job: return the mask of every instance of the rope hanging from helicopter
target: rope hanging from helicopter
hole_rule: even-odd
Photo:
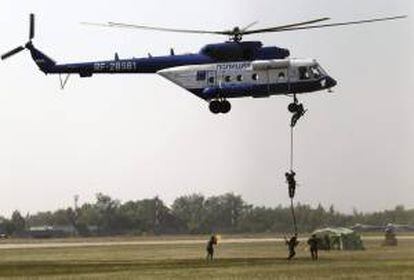
[[[286,181],[288,185],[288,191],[290,200],[290,204],[292,219],[294,234],[296,235],[298,234],[297,221],[295,213],[294,202],[295,193],[296,187],[296,182],[295,177],[296,173],[294,171],[294,128],[295,127],[291,126],[290,131],[290,170],[289,172],[285,174],[286,178]]]
[[[301,105],[294,94],[294,102],[289,105],[288,109],[292,114],[290,126],[290,172],[285,173],[286,179],[288,186],[288,192],[289,194],[293,226],[295,236],[298,234],[297,221],[295,213],[294,204],[294,200],[296,188],[296,180],[295,178],[296,174],[294,171],[294,129],[298,120],[303,117],[307,110],[305,110],[302,103]]]
[[[293,171],[294,165],[294,127],[291,126],[290,135],[291,140],[290,141],[290,170]]]

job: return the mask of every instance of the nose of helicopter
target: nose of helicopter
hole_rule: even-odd
[[[326,88],[331,88],[336,86],[337,85],[337,81],[330,76],[327,76],[326,79]]]

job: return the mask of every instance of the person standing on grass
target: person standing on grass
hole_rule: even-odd
[[[310,248],[310,252],[311,254],[312,260],[318,260],[318,239],[316,235],[314,233],[308,240],[307,242]]]
[[[212,235],[210,239],[207,244],[206,251],[207,249],[207,260],[213,261],[214,253],[214,245],[217,245],[217,239],[215,235]]]

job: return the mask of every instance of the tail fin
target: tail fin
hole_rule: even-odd
[[[33,59],[40,69],[40,70],[46,74],[51,73],[53,69],[56,64],[56,62],[45,54],[43,53],[39,50],[35,48],[31,42],[30,42],[26,44],[26,47],[30,52]]]

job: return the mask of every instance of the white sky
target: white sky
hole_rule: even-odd
[[[340,210],[349,212],[354,208],[369,211],[393,207],[398,204],[414,207],[414,176],[412,171],[414,156],[413,85],[413,0],[363,0],[336,1],[328,0],[186,1],[78,1],[37,1],[3,0],[0,15],[0,52],[5,52],[27,41],[28,31],[28,14],[33,11],[37,15],[35,45],[59,62],[72,62],[111,59],[116,51],[123,57],[167,54],[173,45],[177,53],[196,52],[205,44],[224,41],[222,37],[163,33],[128,30],[112,30],[83,26],[78,22],[87,21],[101,22],[115,21],[184,28],[225,29],[259,20],[258,28],[327,16],[338,21],[407,14],[411,17],[404,21],[313,31],[251,36],[244,39],[261,40],[267,45],[276,45],[290,49],[293,57],[316,58],[339,83],[334,94],[318,93],[300,97],[309,109],[306,118],[299,123],[296,133],[296,168],[301,186],[298,190],[297,201],[315,205],[319,202],[325,205],[333,204]],[[158,195],[170,204],[176,196],[195,192],[210,195],[232,192],[240,194],[250,203],[272,206],[288,203],[283,174],[288,169],[289,151],[289,115],[286,108],[290,100],[285,97],[232,100],[233,109],[230,115],[213,116],[203,101],[156,75],[133,75],[95,76],[90,79],[71,78],[65,91],[60,91],[57,76],[45,77],[31,60],[27,51],[0,64],[0,215],[9,215],[13,209],[32,212],[72,206],[74,194],[80,194],[80,202],[91,201],[98,191],[122,200],[141,199]]]

